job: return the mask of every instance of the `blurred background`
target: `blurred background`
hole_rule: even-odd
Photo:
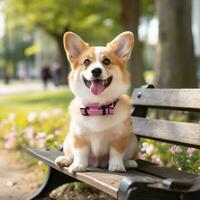
[[[0,78],[4,84],[11,84],[17,81],[25,82],[36,81],[41,78],[42,69],[50,69],[49,79],[57,86],[61,84],[67,84],[66,76],[69,71],[69,64],[66,58],[62,43],[63,34],[67,31],[73,31],[80,35],[85,40],[94,45],[104,45],[122,31],[129,30],[133,32],[135,36],[135,44],[133,54],[129,66],[132,79],[132,87],[138,87],[145,83],[154,83],[157,87],[184,88],[198,87],[198,83],[200,78],[200,13],[200,2],[197,0],[172,1],[138,0],[112,0],[108,1],[98,0],[42,0],[44,1],[34,0],[29,1],[23,0],[1,0],[0,7],[0,36],[1,40],[0,45]]]
[[[70,69],[63,46],[63,34],[67,31],[75,32],[92,45],[104,45],[120,33],[126,30],[133,31],[135,38],[133,53],[128,66],[131,77],[131,89],[138,87],[146,83],[153,84],[159,88],[198,88],[200,84],[200,0],[111,0],[107,1],[99,0],[0,0],[0,164],[0,199],[7,200],[16,199],[23,200],[40,186],[46,171],[46,167],[26,155],[23,150],[26,146],[37,147],[56,147],[61,144],[68,129],[68,116],[67,107],[73,96],[67,86],[67,75]],[[149,140],[140,141],[141,150],[139,158],[150,160],[160,165],[171,166],[194,173],[200,173],[200,150],[164,144],[158,144]],[[186,113],[169,112],[160,115],[168,120],[183,121],[194,121],[199,123],[200,117]],[[150,112],[151,117],[158,114],[154,112]],[[93,191],[99,198],[100,194]],[[6,176],[4,171],[9,171]],[[108,199],[107,196],[100,199]],[[61,195],[61,199],[65,198]]]

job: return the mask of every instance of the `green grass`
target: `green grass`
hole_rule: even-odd
[[[18,117],[22,116],[26,116],[28,113],[32,112],[36,112],[47,111],[52,110],[56,108],[60,108],[65,111],[66,109],[67,111],[67,107],[73,96],[68,90],[59,90],[57,91],[48,91],[33,93],[27,93],[21,94],[2,97],[0,99],[0,120],[5,118],[11,113],[15,113]]]

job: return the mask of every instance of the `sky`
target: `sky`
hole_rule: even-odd
[[[2,38],[4,36],[5,32],[5,17],[3,13],[1,11],[0,13],[0,38]],[[3,2],[0,2],[0,9],[2,9],[4,5],[3,6]]]
[[[2,38],[4,36],[5,32],[5,18],[4,14],[0,13],[0,38]]]

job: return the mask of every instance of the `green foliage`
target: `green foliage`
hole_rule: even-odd
[[[1,109],[0,116],[0,120],[4,120],[3,119],[8,117],[10,113],[15,113],[17,119],[24,118],[31,112],[40,112],[43,110],[49,111],[58,108],[60,108],[65,111],[67,110],[67,106],[72,98],[72,94],[69,91],[65,90],[58,90],[60,91],[44,92],[33,93],[14,95],[5,97],[1,97],[0,101]]]
[[[85,37],[89,42],[94,36],[96,39],[100,38],[96,41],[101,43],[101,39],[109,39],[111,34],[120,30],[118,22],[119,22],[119,2],[113,0],[109,1],[97,0],[96,1],[90,0],[56,0],[42,0],[44,1],[36,0],[29,1],[25,0],[5,0],[5,8],[4,12],[8,15],[14,17],[21,23],[32,28],[36,26],[41,28],[54,37],[61,35],[66,31],[71,30],[77,32]],[[88,33],[90,33],[90,37],[88,37]]]
[[[154,0],[142,0],[141,3],[141,15],[150,16],[154,15],[155,13],[156,7],[155,3],[156,5],[156,1]]]
[[[6,97],[1,99],[2,110],[0,118],[0,133],[1,146],[10,149],[21,149],[27,146],[39,147],[50,146],[57,146],[62,143],[67,132],[69,120],[67,112],[67,106],[72,97],[71,93],[64,91],[54,91],[56,92],[37,93],[33,94],[21,95]]]
[[[45,147],[56,147],[63,142],[65,134],[66,134],[68,126],[68,118],[66,114],[59,109],[56,109],[51,112],[43,111],[39,113],[33,112],[29,113],[26,117],[16,118],[11,113],[8,118],[5,119],[0,122],[1,138],[3,142],[3,147],[7,149],[21,149],[27,146],[32,147],[36,147],[40,148]]]
[[[172,165],[181,170],[188,171],[194,173],[200,173],[200,151],[196,149],[192,148],[182,147],[178,147],[180,148],[179,151],[175,152],[171,151],[172,153]],[[172,146],[171,149],[175,148],[179,148],[176,146]]]
[[[62,91],[46,92],[38,93],[5,97],[0,99],[1,108],[0,123],[0,146],[9,149],[21,149],[27,146],[38,147],[42,147],[46,146],[53,147],[57,146],[62,143],[67,132],[69,124],[69,117],[67,112],[67,107],[72,98],[72,94],[70,92],[61,90]],[[175,167],[179,169],[198,174],[200,174],[200,150],[157,142],[145,139],[140,141],[140,149],[139,158],[154,162],[162,166]],[[168,117],[171,119],[176,119],[176,121],[181,121],[185,120],[185,116],[174,113]]]
[[[8,68],[10,63],[11,62],[14,68],[17,62],[26,59],[25,55],[25,51],[34,41],[34,37],[33,39],[34,34],[34,30],[33,32],[28,31],[27,28],[19,24],[16,24],[12,21],[6,20],[6,34],[3,38],[0,44],[1,48],[0,56],[3,58],[1,62],[0,61],[0,66]],[[33,54],[29,56],[29,62],[31,58],[32,61],[34,57],[34,54]]]
[[[9,57],[15,62],[22,60],[25,58],[25,50],[34,43],[34,32],[32,33],[25,28],[24,26],[20,25],[13,24],[13,26],[10,30],[10,37],[8,43],[7,41],[7,45],[9,45],[9,51],[10,55]],[[31,58],[33,59],[34,57],[32,56]],[[20,37],[20,41],[19,39]]]
[[[197,174],[200,174],[200,150],[197,149],[180,146],[169,144],[168,143],[156,142],[154,140],[144,139],[140,141],[140,143],[141,151],[139,155],[142,159],[146,159],[150,161],[154,162],[162,166],[173,167],[182,170]],[[156,119],[154,118],[169,120],[179,122],[184,122],[188,121],[191,122],[198,123],[198,118],[195,114],[191,120],[191,113],[179,111],[160,110],[160,112],[157,111],[157,109],[150,109],[148,114],[148,118],[151,118]]]
[[[141,152],[140,150],[139,157],[142,159],[144,159],[155,163],[161,166],[174,167],[180,170],[181,170],[197,174],[200,174],[200,150],[199,150],[192,148],[183,147],[154,141],[145,139],[140,141],[140,146]]]

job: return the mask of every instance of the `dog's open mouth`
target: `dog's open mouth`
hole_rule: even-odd
[[[113,78],[111,75],[109,78],[105,80],[97,79],[89,81],[90,80],[87,80],[84,76],[83,79],[86,86],[87,87],[91,90],[89,91],[95,95],[100,95],[111,83]]]

